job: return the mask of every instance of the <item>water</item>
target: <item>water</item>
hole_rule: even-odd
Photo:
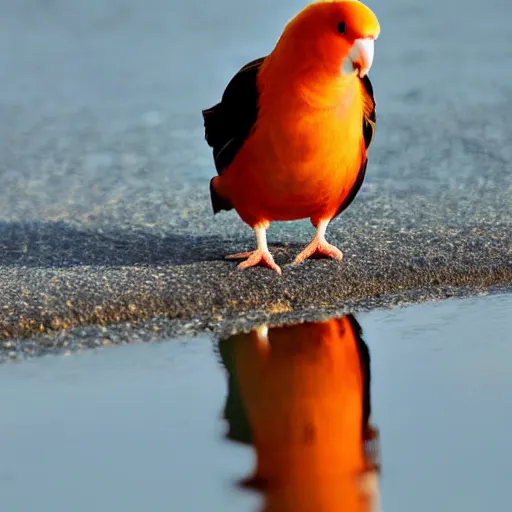
[[[0,424],[0,492],[3,510],[11,512],[145,510],[201,511],[312,510],[476,511],[509,509],[508,475],[512,449],[509,439],[512,416],[512,342],[512,295],[498,295],[490,297],[458,300],[344,317],[323,323],[260,331],[220,341],[205,336],[195,339],[107,348],[67,357],[54,355],[0,368],[0,402],[3,406]],[[358,337],[358,322],[364,333]]]

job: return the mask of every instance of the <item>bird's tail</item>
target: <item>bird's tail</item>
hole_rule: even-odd
[[[205,139],[210,147],[215,147],[218,143],[216,134],[219,132],[219,125],[221,121],[221,116],[219,116],[219,104],[218,104],[202,111],[203,121],[204,121]]]
[[[218,213],[222,210],[230,210],[234,208],[230,201],[226,197],[222,195],[222,192],[220,184],[220,176],[213,177],[210,182],[210,194],[213,211],[214,215]]]

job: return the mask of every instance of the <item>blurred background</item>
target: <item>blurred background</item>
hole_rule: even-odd
[[[103,225],[150,226],[158,221],[162,230],[186,227],[188,220],[176,213],[186,209],[185,191],[200,199],[196,207],[210,219],[207,197],[208,181],[214,172],[210,151],[203,139],[201,110],[217,102],[231,76],[247,61],[270,52],[286,22],[307,4],[300,0],[263,1],[135,0],[1,0],[0,5],[0,120],[0,219],[57,219]],[[384,192],[428,194],[435,182],[439,189],[489,188],[498,174],[504,177],[512,156],[512,149],[507,143],[512,135],[507,113],[512,107],[512,32],[509,27],[512,8],[508,0],[471,1],[445,0],[375,0],[367,2],[380,19],[382,30],[371,75],[375,88],[379,123],[366,184],[379,183]]]

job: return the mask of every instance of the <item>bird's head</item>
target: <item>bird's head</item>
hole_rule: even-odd
[[[374,53],[374,42],[380,34],[380,26],[377,18],[371,9],[358,0],[318,0],[304,9],[289,22],[283,33],[276,49],[281,45],[286,54],[294,53],[296,59],[302,60],[307,67],[318,67],[329,72],[344,75],[357,75],[361,77],[365,76],[372,66]]]

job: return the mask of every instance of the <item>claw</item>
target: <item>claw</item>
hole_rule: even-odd
[[[317,254],[329,257],[338,260],[342,260],[343,254],[338,248],[328,243],[325,239],[325,232],[328,222],[329,221],[321,221],[318,226],[316,235],[313,239],[299,255],[294,259],[294,264],[300,263],[314,255]]]
[[[249,257],[238,265],[238,269],[244,269],[249,268],[255,266],[259,264],[263,264],[276,272],[281,275],[282,273],[281,269],[275,262],[272,256],[268,250],[257,249],[249,254]]]
[[[238,269],[246,269],[257,265],[262,264],[275,271],[280,275],[282,274],[281,268],[276,264],[268,249],[266,239],[266,228],[260,225],[253,228],[256,234],[258,244],[258,248],[254,251],[244,252],[225,256],[225,259],[246,259],[242,262],[238,265]]]
[[[229,255],[225,255],[224,259],[245,259],[250,257],[255,251],[248,251],[246,252],[242,252],[234,254]]]
[[[294,262],[296,264],[303,262],[305,259],[309,258],[315,254],[323,255],[337,260],[342,260],[343,254],[340,250],[326,241],[319,240],[315,238],[295,259]]]

